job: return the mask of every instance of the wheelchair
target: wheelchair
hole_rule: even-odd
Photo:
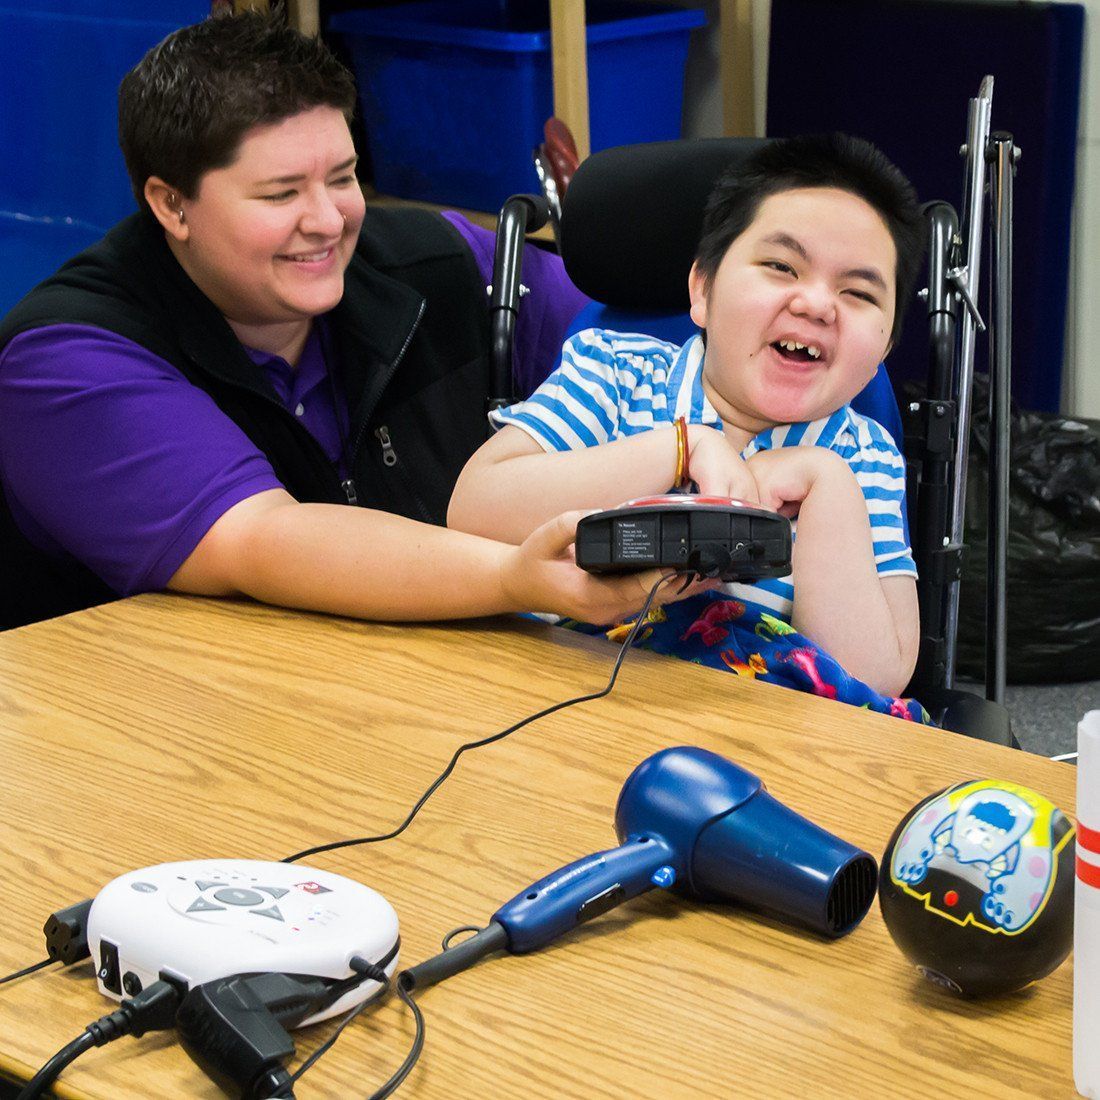
[[[920,700],[940,727],[990,742],[1018,748],[1004,704],[1009,340],[1011,297],[1011,178],[1017,152],[1008,133],[989,134],[993,78],[987,76],[969,110],[963,225],[951,204],[940,201],[925,204],[929,240],[927,288],[921,292],[929,328],[929,377],[926,397],[908,404],[904,421],[884,363],[851,406],[882,424],[903,448],[907,467],[907,530],[918,569],[921,639],[916,671],[905,693]],[[571,323],[569,335],[590,327],[639,332],[680,344],[696,331],[688,315],[687,277],[700,234],[706,198],[719,175],[768,140],[755,138],[723,138],[665,142],[607,149],[588,157],[565,182],[551,174],[545,145],[535,151],[546,197],[514,196],[503,206],[498,228],[491,307],[494,378],[490,409],[526,397],[543,379],[512,377],[511,333],[522,292],[520,281],[524,233],[551,219],[567,275],[592,301]],[[993,235],[995,340],[991,341],[991,477],[986,698],[955,688],[954,659],[963,540],[962,531],[975,328],[985,326],[974,303],[982,241],[982,211],[987,180],[996,221]]]

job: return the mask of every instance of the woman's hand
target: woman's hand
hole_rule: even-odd
[[[749,466],[723,432],[704,425],[688,425],[688,455],[687,468],[690,479],[697,485],[701,494],[731,498],[756,505],[759,501],[758,489]]]
[[[563,514],[537,528],[521,545],[510,549],[501,566],[501,583],[507,604],[519,608],[534,611],[552,611],[580,621],[598,624],[619,622],[640,610],[653,586],[660,580],[663,571],[653,570],[601,578],[581,570],[575,563],[573,549],[578,522],[591,512],[574,511]],[[680,592],[681,579],[674,575],[655,595],[652,606],[675,601],[715,587],[718,582],[710,580],[693,583]]]

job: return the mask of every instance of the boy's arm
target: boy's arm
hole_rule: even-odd
[[[449,504],[447,522],[449,527],[517,544],[545,520],[562,511],[575,508],[600,509],[616,506],[633,497],[664,491],[673,481],[676,463],[676,434],[670,430],[655,431],[578,451],[545,451],[525,430],[506,424],[469,459],[459,478]]]
[[[667,492],[673,485],[677,463],[676,429],[662,428],[576,451],[546,451],[524,430],[507,424],[471,457],[458,480],[448,509],[447,526],[516,544],[546,520],[567,509],[612,509],[633,498]],[[689,425],[687,468],[702,493],[756,501],[756,489],[746,463],[720,432],[704,425]]]
[[[449,527],[517,543],[543,521],[568,508],[607,509],[641,496],[665,493],[673,487],[677,466],[677,436],[671,424],[638,430],[653,423],[645,410],[657,400],[663,384],[656,380],[660,363],[672,370],[670,346],[639,336],[589,328],[571,337],[563,347],[560,367],[528,399],[492,415],[502,429],[469,460],[458,481],[447,512]],[[703,492],[756,499],[745,463],[720,432],[701,424],[688,427],[688,470]]]
[[[878,577],[866,503],[856,477],[843,457],[823,447],[789,447],[757,453],[748,460],[764,506],[799,516],[793,559],[795,586],[794,627],[829,652],[850,673],[885,695],[898,695],[905,689],[915,665],[919,640],[918,610],[915,581],[906,576]]]

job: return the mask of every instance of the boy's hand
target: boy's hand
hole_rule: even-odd
[[[791,518],[797,515],[803,502],[820,479],[854,478],[851,469],[840,455],[823,447],[811,446],[797,446],[757,452],[746,462],[759,492],[758,500],[761,506]]]
[[[511,549],[502,566],[501,582],[508,604],[522,610],[551,611],[580,621],[598,624],[619,622],[640,610],[650,590],[662,576],[662,571],[655,570],[603,578],[589,574],[576,566],[572,545],[575,539],[577,523],[592,512],[576,511],[563,514],[537,528],[522,544]],[[659,589],[653,601],[653,607],[687,597],[717,586],[718,582],[711,580],[693,583],[681,592],[682,581],[674,577]]]
[[[700,494],[732,498],[751,504],[759,503],[758,488],[750,468],[735,446],[729,442],[723,432],[704,425],[688,425],[688,456],[687,467],[690,478],[698,487]]]

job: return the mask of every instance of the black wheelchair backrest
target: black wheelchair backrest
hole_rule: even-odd
[[[706,199],[722,172],[766,143],[762,138],[720,138],[661,142],[613,148],[597,152],[580,163],[562,202],[561,255],[571,279],[587,295],[610,306],[639,310],[688,310],[687,278],[700,236]]]

